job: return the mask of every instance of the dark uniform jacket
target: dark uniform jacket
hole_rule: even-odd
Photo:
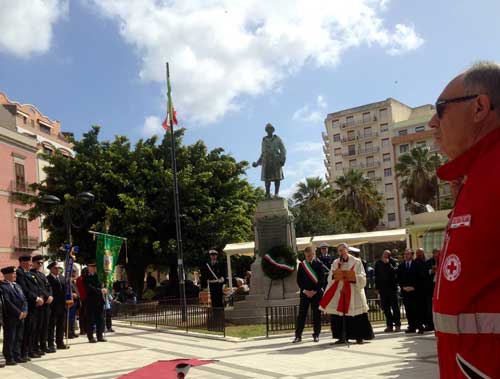
[[[301,291],[306,290],[313,290],[318,292],[315,296],[321,296],[325,285],[325,271],[322,264],[317,259],[313,259],[310,264],[315,272],[319,280],[316,284],[308,275],[303,267],[302,262],[299,266],[297,272],[297,284],[300,289],[300,296],[307,296]]]
[[[49,296],[53,296],[52,289],[52,287],[47,278],[42,271],[34,270],[34,269],[30,271],[35,275],[39,285],[39,289],[42,295],[44,301],[46,301],[47,300]]]
[[[102,292],[102,285],[99,281],[97,274],[92,275],[88,274],[83,279],[86,292],[86,301],[89,307],[102,306],[104,305],[104,298]]]
[[[227,275],[226,272],[225,264],[221,263],[222,262],[217,261],[213,264],[209,261],[202,265],[201,270],[201,280],[202,288],[207,288],[209,280],[215,280],[213,275],[207,266],[207,263],[218,279],[219,278],[223,277],[225,283]]]
[[[46,277],[52,289],[52,295],[54,299],[51,305],[52,309],[57,308],[65,308],[66,302],[65,298],[66,292],[66,281],[63,275],[57,275],[57,280],[51,273]]]
[[[389,260],[389,262],[385,264],[382,260],[378,260],[375,264],[375,281],[376,289],[382,293],[386,292],[397,291],[397,271],[398,267],[396,262],[393,260]]]
[[[36,300],[38,297],[42,298],[42,293],[39,286],[37,277],[30,271],[25,272],[20,266],[16,271],[16,281],[22,289],[23,292],[28,302],[29,308],[35,307]]]
[[[10,319],[18,320],[21,312],[28,312],[28,305],[27,300],[21,288],[16,282],[12,283],[3,280],[0,285],[3,295],[3,300],[4,312],[5,320]]]
[[[412,260],[411,264],[409,269],[407,269],[407,263],[408,262],[404,261],[399,265],[397,273],[397,277],[399,285],[401,288],[410,286],[415,288],[416,293],[423,293],[424,285],[424,266],[420,261]],[[402,291],[404,297],[407,291]]]

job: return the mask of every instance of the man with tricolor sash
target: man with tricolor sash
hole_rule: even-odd
[[[325,276],[323,266],[316,258],[312,248],[309,245],[304,251],[305,259],[299,265],[297,273],[297,284],[300,290],[300,300],[299,313],[296,324],[295,337],[293,343],[301,342],[309,305],[312,309],[313,321],[313,341],[318,343],[321,330],[321,314],[319,308],[319,302],[323,294],[324,280]]]

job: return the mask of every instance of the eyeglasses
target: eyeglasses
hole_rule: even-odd
[[[471,100],[481,95],[479,94],[473,94],[475,95],[470,95],[448,99],[445,99],[437,100],[435,104],[436,112],[439,119],[442,118],[446,105],[450,103],[456,103]],[[494,107],[491,103],[490,110],[494,110]]]
[[[451,103],[455,103],[467,101],[475,98],[479,96],[479,94],[473,94],[475,95],[470,95],[466,96],[453,98],[449,99],[445,99],[437,100],[435,104],[436,111],[438,118],[442,118],[445,109],[447,104]]]

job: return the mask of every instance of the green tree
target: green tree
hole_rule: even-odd
[[[329,192],[330,192],[328,183],[319,177],[309,177],[302,181],[297,184],[297,189],[292,198],[295,204],[301,204],[310,200],[317,199],[324,196],[328,196]]]
[[[137,290],[141,290],[146,266],[169,268],[174,288],[177,276],[176,235],[173,201],[173,175],[171,166],[169,134],[158,144],[156,138],[139,140],[133,148],[126,137],[118,136],[111,142],[98,140],[99,127],[94,127],[79,141],[75,141],[75,159],[68,159],[59,154],[46,157],[51,164],[46,170],[47,179],[34,187],[38,190],[38,197],[24,199],[33,205],[29,213],[31,218],[48,215],[42,224],[51,232],[47,244],[54,255],[66,239],[66,232],[57,227],[62,224],[63,205],[49,206],[40,201],[44,195],[51,194],[66,199],[65,204],[73,206],[75,215],[79,215],[79,208],[90,204],[80,204],[74,195],[84,191],[91,191],[96,197],[88,218],[79,222],[81,228],[74,231],[74,243],[80,246],[79,261],[95,255],[95,243],[88,232],[90,228],[126,237],[128,241],[128,260],[126,264],[127,276]],[[195,267],[200,265],[206,251],[210,248],[222,248],[229,242],[239,242],[253,239],[252,219],[257,201],[263,197],[263,192],[252,187],[243,176],[248,166],[248,162],[238,162],[220,148],[208,151],[204,143],[200,141],[188,146],[182,144],[183,129],[175,132],[177,152],[181,223],[186,264]]]
[[[415,212],[415,202],[426,204],[432,203],[438,209],[436,202],[438,191],[438,180],[436,176],[436,169],[442,164],[442,159],[440,155],[430,153],[427,148],[417,147],[406,154],[400,156],[395,167],[397,177],[400,181],[401,191],[411,211]]]
[[[336,210],[347,213],[352,220],[359,216],[363,227],[368,231],[373,230],[378,225],[379,219],[384,215],[384,203],[382,197],[377,191],[372,182],[367,178],[363,176],[362,172],[355,170],[349,170],[345,175],[340,177],[335,180],[335,188],[333,196]]]

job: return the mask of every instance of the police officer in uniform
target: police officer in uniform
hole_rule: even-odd
[[[59,266],[58,262],[52,262],[47,266],[51,273],[46,277],[52,289],[53,299],[51,306],[48,333],[48,348],[50,351],[54,350],[54,338],[57,348],[61,350],[68,349],[70,347],[64,344],[64,336],[66,325],[67,312],[65,294],[66,296],[66,281],[64,276],[60,275]]]
[[[310,305],[312,310],[314,327],[313,330],[313,341],[318,343],[321,330],[321,313],[319,309],[319,302],[323,296],[323,292],[325,275],[323,265],[319,260],[315,259],[313,249],[309,246],[304,249],[305,256],[304,261],[300,263],[297,272],[297,284],[300,290],[300,299],[299,314],[297,319],[294,343],[302,342],[302,333],[304,328],[308,310]]]
[[[87,296],[86,301],[86,310],[87,324],[86,326],[87,336],[90,343],[103,342],[108,341],[103,337],[104,329],[104,311],[105,297],[107,294],[107,290],[99,280],[96,271],[96,263],[94,259],[87,262],[88,273],[83,280]],[[96,326],[97,341],[93,335],[93,326]]]
[[[24,328],[22,346],[22,358],[29,360],[29,358],[39,358],[42,356],[35,352],[35,347],[34,342],[38,335],[38,320],[40,316],[40,310],[44,303],[43,296],[36,277],[30,270],[32,265],[31,256],[25,255],[19,257],[20,265],[16,271],[16,281],[21,287],[28,302],[28,314],[24,323]]]
[[[326,285],[327,281],[329,272],[330,272],[331,265],[333,261],[333,257],[329,254],[329,247],[327,243],[323,241],[320,245],[320,252],[316,259],[323,265],[323,269],[325,277],[323,282],[326,287]]]
[[[209,313],[208,326],[209,330],[219,330],[222,322],[223,322],[224,314],[223,287],[227,276],[224,264],[218,261],[218,252],[215,250],[210,250],[209,253],[210,258],[209,262],[206,262],[201,271],[202,277],[202,288],[209,288],[211,301],[212,310],[210,314]]]
[[[28,303],[21,287],[16,282],[16,273],[14,265],[0,269],[4,277],[4,281],[0,282],[0,288],[3,295],[4,317],[3,351],[6,361],[6,365],[14,365],[27,362],[27,359],[22,357],[21,348],[23,337],[24,322],[28,313]]]
[[[48,349],[47,343],[48,335],[48,330],[50,314],[50,305],[53,301],[52,290],[51,286],[43,272],[43,265],[44,257],[41,255],[36,255],[32,257],[32,267],[31,272],[35,275],[43,298],[44,304],[40,307],[38,316],[38,323],[37,327],[38,331],[38,336],[34,336],[34,351],[39,354],[42,355],[55,352],[55,349]]]

